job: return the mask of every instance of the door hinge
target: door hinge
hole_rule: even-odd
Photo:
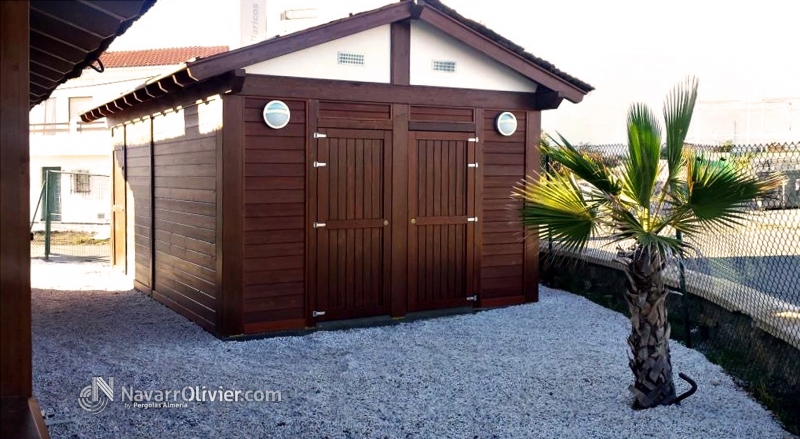
[[[474,296],[470,296],[466,297],[466,300],[469,301],[477,301],[478,299],[477,295],[472,295]]]
[[[477,163],[470,163],[468,164],[468,168],[478,168],[479,166],[480,165],[476,162]]]
[[[320,138],[327,138],[327,135],[322,133],[315,132],[314,134],[313,132],[313,138],[317,139]]]
[[[467,222],[478,222],[478,217],[476,216],[474,217],[467,217]]]
[[[326,227],[326,223],[322,222],[313,222],[313,228],[322,228]]]
[[[313,167],[315,168],[326,167],[328,163],[315,161],[313,163]]]
[[[312,317],[316,318],[317,317],[323,316],[327,313],[324,311],[312,311]]]
[[[477,142],[479,141],[479,137],[470,137],[469,139],[468,137],[468,142]]]

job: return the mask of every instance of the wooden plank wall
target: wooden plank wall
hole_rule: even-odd
[[[496,118],[502,111],[484,109],[483,152],[484,179],[483,186],[483,225],[481,271],[481,305],[486,306],[497,306],[523,301],[524,244],[522,226],[517,214],[518,204],[510,198],[511,189],[518,182],[524,178],[526,161],[526,112],[514,112],[518,122],[518,129],[512,136],[506,137],[498,134],[494,128]]]
[[[217,321],[217,301],[219,290],[216,279],[216,256],[217,234],[216,228],[217,138],[222,122],[222,102],[218,98],[202,104],[191,106],[153,118],[154,208],[155,234],[152,238],[155,249],[154,298],[213,332]]]
[[[127,213],[127,250],[128,272],[134,274],[134,284],[136,288],[149,294],[152,292],[150,277],[152,259],[151,242],[151,169],[150,165],[151,137],[151,120],[149,118],[125,125],[125,165],[126,181],[128,186],[126,207]]]
[[[291,121],[284,129],[276,130],[267,127],[262,118],[262,109],[270,99],[249,97],[245,99],[244,118],[245,129],[244,179],[244,232],[243,317],[245,334],[280,329],[305,327],[305,201],[306,103],[299,100],[284,100],[291,110]]]

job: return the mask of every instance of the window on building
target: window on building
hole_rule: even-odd
[[[56,98],[52,97],[44,101],[44,117],[43,124],[53,124],[57,122],[56,117],[57,117],[56,106]]]
[[[88,171],[79,170],[77,171],[73,171],[72,178],[72,193],[82,193],[87,194],[91,192],[91,182],[90,178],[91,176]]]
[[[69,97],[69,118],[70,122],[79,118],[82,113],[92,108],[92,97]]]

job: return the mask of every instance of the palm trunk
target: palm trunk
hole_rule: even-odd
[[[670,326],[667,318],[666,299],[667,294],[663,277],[664,261],[660,254],[638,246],[634,251],[627,255],[627,272],[628,281],[626,297],[630,312],[632,329],[627,341],[632,353],[629,364],[634,376],[634,383],[629,387],[635,398],[634,408],[638,409],[654,407],[660,405],[667,405],[673,402],[676,396],[669,350]]]

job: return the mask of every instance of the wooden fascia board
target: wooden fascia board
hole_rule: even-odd
[[[509,110],[529,111],[538,109],[537,95],[533,93],[451,88],[427,86],[406,86],[378,83],[369,83],[335,80],[301,78],[247,74],[240,94],[251,96],[269,96],[277,98],[317,99],[326,100],[355,100],[366,102],[392,103],[414,105],[501,108]]]
[[[380,26],[411,18],[411,2],[402,2],[387,7],[364,13],[349,19],[344,19],[283,37],[279,37],[222,54],[199,60],[188,64],[188,71],[193,78],[200,81],[227,71],[243,68],[281,56],[365,31]]]
[[[575,86],[559,78],[552,73],[508,50],[475,31],[467,27],[448,16],[426,5],[420,14],[419,19],[424,22],[480,52],[526,77],[548,88],[562,93],[564,97],[574,103],[580,102],[586,93]]]

